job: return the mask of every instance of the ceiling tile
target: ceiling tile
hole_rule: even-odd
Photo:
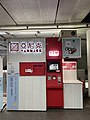
[[[77,5],[76,9],[75,9],[71,18],[71,21],[75,21],[76,22],[80,21],[81,22],[86,15],[90,12],[90,0],[80,0]]]
[[[61,0],[59,6],[58,12],[57,19],[56,21],[60,23],[65,23],[70,22],[71,17],[76,6],[79,0]]]
[[[36,23],[34,24],[47,23],[54,23],[55,16],[56,12],[57,4],[58,0],[1,0],[1,2],[3,5],[14,19],[17,23],[18,24],[32,24]]]
[[[9,25],[13,24],[14,25],[15,24],[8,14],[4,11],[2,7],[0,5],[0,25]]]
[[[39,0],[40,12],[40,13],[42,20],[43,23],[54,23],[55,17],[57,6],[58,0]]]
[[[23,24],[23,23],[27,24],[28,22],[27,18],[26,17],[22,7],[19,2],[19,0],[1,0],[2,5],[6,8],[9,13],[18,24]]]

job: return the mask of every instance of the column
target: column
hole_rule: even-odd
[[[87,33],[87,61],[88,73],[88,94],[90,98],[90,30],[88,30]]]

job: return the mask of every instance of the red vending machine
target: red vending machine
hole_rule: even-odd
[[[62,43],[59,38],[47,38],[46,41],[46,56],[47,68],[46,77],[47,81],[46,79],[47,83],[46,81],[47,91],[47,107],[50,108],[63,108],[63,82],[62,77],[63,79],[62,74]]]

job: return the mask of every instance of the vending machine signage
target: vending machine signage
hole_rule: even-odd
[[[63,58],[80,58],[81,56],[81,39],[76,37],[77,38],[73,37],[75,38],[63,38],[62,41],[62,46],[63,54]]]
[[[43,45],[41,41],[30,41],[26,42],[10,42],[9,45],[9,52],[12,53],[20,53],[29,54],[27,53],[32,54],[36,54],[44,52],[43,51]]]
[[[59,51],[55,50],[57,51],[49,51],[49,56],[59,56]]]
[[[47,59],[61,59],[62,57],[62,52],[61,54],[62,47],[61,40],[60,42],[59,38],[48,38],[45,40],[49,42],[46,43],[46,55]]]
[[[70,61],[72,62],[64,62],[63,65],[63,70],[76,70],[78,68],[76,67],[77,65],[75,61],[74,62]]]
[[[20,52],[19,51],[19,42],[10,42],[9,45],[9,52],[14,53]]]

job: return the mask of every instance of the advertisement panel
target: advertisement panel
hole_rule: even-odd
[[[7,86],[7,95],[8,93],[7,98],[7,110],[17,110],[18,108],[18,103],[19,99],[18,101],[19,86],[19,75],[18,68],[18,64],[14,62],[10,62],[12,63],[8,63],[8,79],[7,83],[8,81]]]
[[[63,70],[76,70],[77,69],[77,65],[76,62],[64,62],[63,65]]]
[[[77,80],[77,62],[75,61],[64,61],[62,65],[63,65],[63,79],[64,81],[67,80],[65,81],[71,80],[69,81],[76,80]]]
[[[63,54],[63,58],[80,58],[81,56],[81,39],[76,37],[77,38],[63,38],[62,41],[62,46]]]

